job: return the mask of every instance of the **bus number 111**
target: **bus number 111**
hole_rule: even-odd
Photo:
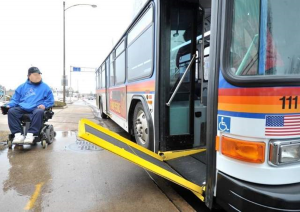
[[[298,100],[298,96],[295,96],[293,99],[293,96],[289,96],[289,97],[284,96],[278,100],[282,101],[282,109],[286,109],[286,102],[287,100],[289,105],[288,109],[292,109],[292,105],[294,101],[294,108],[297,109]]]

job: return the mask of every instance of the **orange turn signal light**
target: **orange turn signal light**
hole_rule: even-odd
[[[216,136],[216,142],[215,146],[216,144],[215,149],[217,151],[219,151],[220,137],[218,136]]]
[[[221,145],[221,151],[223,155],[239,160],[252,163],[260,163],[258,164],[264,163],[265,159],[265,143],[261,142],[255,142],[245,141],[228,137],[222,136]]]

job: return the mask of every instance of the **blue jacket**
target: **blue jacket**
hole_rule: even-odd
[[[19,86],[16,90],[10,102],[8,103],[9,107],[14,107],[18,106],[22,108],[24,110],[28,112],[32,112],[35,109],[40,105],[44,105],[46,108],[50,107],[54,105],[54,99],[53,94],[49,86],[42,81],[41,83],[37,85],[33,84],[28,80],[27,81]]]

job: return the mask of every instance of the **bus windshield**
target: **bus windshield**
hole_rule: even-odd
[[[234,4],[232,28],[232,33],[230,51],[230,71],[235,75],[245,76],[254,75],[291,75],[300,74],[300,42],[299,38],[300,34],[300,22],[296,21],[300,19],[300,15],[299,11],[300,5],[300,0],[268,0],[265,4],[258,0],[245,1],[243,0],[234,0]]]

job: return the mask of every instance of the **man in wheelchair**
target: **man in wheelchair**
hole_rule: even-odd
[[[52,137],[54,133],[53,129],[44,129],[44,124],[48,119],[52,118],[53,113],[51,108],[54,103],[54,99],[53,94],[50,88],[47,84],[42,81],[41,73],[39,69],[35,67],[31,67],[28,71],[28,77],[27,81],[19,86],[16,90],[10,102],[1,108],[3,114],[8,114],[8,123],[11,133],[9,140],[12,140],[12,144],[22,145],[25,144],[33,144],[35,138],[40,138],[41,134],[41,130],[51,130]],[[46,136],[45,140],[50,138]],[[11,148],[11,143],[9,144],[10,148]]]

